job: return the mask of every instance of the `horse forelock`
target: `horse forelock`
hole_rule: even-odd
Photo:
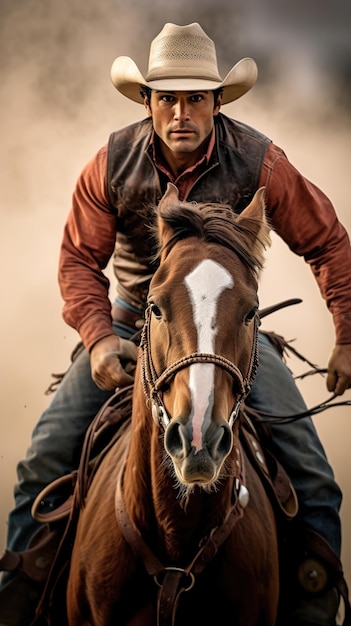
[[[160,229],[160,220],[154,228],[154,233],[159,246],[154,258],[159,259],[163,253],[167,255],[176,243],[181,240],[192,237],[196,237],[205,242],[218,244],[225,247],[235,253],[248,268],[255,272],[263,268],[264,249],[270,245],[269,230],[265,218],[247,217],[238,221],[238,216],[229,205],[221,204],[181,202],[177,203],[169,203],[158,210],[158,217],[167,227],[167,237],[164,236],[165,231]]]

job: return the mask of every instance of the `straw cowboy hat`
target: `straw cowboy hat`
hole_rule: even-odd
[[[223,88],[222,104],[229,103],[245,94],[255,84],[257,77],[257,67],[255,61],[250,58],[245,58],[239,61],[222,80],[218,70],[215,46],[213,42],[206,34],[198,23],[180,26],[168,22],[159,34],[151,43],[150,50],[148,71],[145,78],[133,60],[126,56],[120,56],[114,60],[111,70],[111,78],[114,85],[121,94],[138,103],[143,103],[143,99],[140,93],[140,87],[144,85],[152,89],[164,91],[205,91]]]

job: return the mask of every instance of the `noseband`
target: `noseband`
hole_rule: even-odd
[[[245,377],[238,367],[228,359],[218,354],[194,352],[177,360],[165,369],[162,373],[158,374],[152,360],[150,345],[151,333],[150,327],[151,323],[151,306],[145,310],[145,322],[143,328],[140,345],[142,352],[141,377],[144,391],[147,401],[151,401],[153,419],[164,428],[170,422],[161,395],[162,391],[179,371],[196,363],[213,364],[230,374],[234,381],[234,387],[237,394],[237,400],[230,414],[229,425],[232,426],[239,412],[240,405],[249,392],[258,366],[258,337],[259,317],[257,313],[254,319],[254,336],[248,370]]]

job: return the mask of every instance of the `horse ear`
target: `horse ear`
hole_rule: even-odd
[[[168,210],[172,210],[173,206],[179,204],[179,192],[176,186],[172,183],[168,183],[166,191],[162,197],[158,205],[157,218],[157,233],[159,244],[161,247],[165,248],[165,246],[174,233],[171,227],[165,219],[162,219],[168,214]]]
[[[265,216],[266,218],[265,211],[266,204],[265,197],[265,187],[260,187],[256,192],[252,200],[248,206],[243,210],[239,217],[246,218],[256,219],[261,221],[265,221]]]
[[[237,220],[239,223],[249,219],[250,225],[250,230],[256,231],[256,236],[265,239],[269,236],[270,227],[266,217],[266,212],[265,187],[261,187],[256,192],[250,203],[238,216]]]
[[[270,232],[270,227],[266,217],[265,187],[261,187],[256,192],[250,204],[239,214],[237,219],[238,223],[242,222],[243,227],[246,221],[246,227],[251,234],[256,255],[263,261],[263,250],[267,248],[271,245]]]
[[[159,206],[159,207],[163,208],[170,203],[180,202],[179,201],[179,192],[177,187],[173,184],[169,182],[167,185],[167,187],[166,191],[160,201]]]

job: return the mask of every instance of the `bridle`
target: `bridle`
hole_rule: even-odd
[[[211,353],[194,352],[180,358],[167,367],[159,375],[153,363],[150,346],[151,342],[151,313],[153,307],[149,306],[145,312],[145,321],[142,332],[140,344],[142,352],[141,371],[142,383],[147,402],[151,403],[153,420],[165,429],[170,421],[162,399],[162,392],[179,371],[196,363],[214,364],[232,376],[236,393],[236,401],[229,418],[229,425],[232,427],[239,413],[240,406],[250,390],[258,365],[258,339],[259,317],[256,313],[254,320],[254,335],[248,369],[245,376],[236,365],[224,356]]]
[[[125,539],[131,547],[137,558],[141,558],[149,575],[153,576],[158,589],[157,612],[157,626],[174,626],[176,613],[181,594],[191,589],[195,583],[195,577],[200,574],[208,562],[213,559],[219,549],[243,514],[248,501],[248,492],[245,486],[245,464],[240,463],[233,487],[233,503],[226,517],[220,525],[212,529],[208,536],[204,537],[196,554],[187,566],[183,568],[164,566],[145,542],[126,511],[123,495],[123,473],[121,474],[117,485],[115,506],[116,516]],[[254,317],[254,334],[247,374],[243,375],[239,368],[227,358],[216,354],[194,352],[175,361],[159,374],[153,362],[150,348],[151,332],[151,306],[145,311],[145,321],[141,336],[141,375],[143,388],[147,402],[151,402],[152,415],[156,423],[165,429],[170,422],[162,398],[162,392],[179,371],[196,363],[211,363],[229,373],[233,379],[236,393],[236,401],[229,418],[229,424],[231,428],[239,414],[241,404],[250,390],[258,364],[258,338],[259,316]]]

